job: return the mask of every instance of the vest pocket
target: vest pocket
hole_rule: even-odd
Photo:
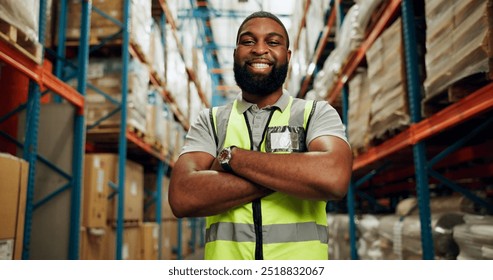
[[[277,152],[281,153],[302,152],[306,151],[306,137],[304,128],[299,126],[294,127],[292,126],[276,126],[274,127],[268,127],[266,134],[265,144],[265,148],[266,152]]]

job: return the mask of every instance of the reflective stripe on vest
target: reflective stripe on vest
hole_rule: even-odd
[[[260,248],[261,259],[328,259],[328,240],[326,214],[325,210],[326,202],[304,200],[282,193],[276,192],[260,200],[261,226],[256,232],[261,232],[260,236],[256,235],[253,213],[252,202],[234,208],[224,213],[206,218],[206,236],[205,259],[251,259],[258,258],[255,253]],[[224,147],[233,145],[245,149],[250,149],[253,142],[245,116],[237,110],[237,101],[232,104],[212,109],[211,120],[216,131],[218,150]],[[279,127],[300,128],[304,131],[308,125],[314,102],[290,98],[289,104],[283,112],[276,109],[266,129],[275,131]],[[260,151],[266,152],[266,133],[261,143]],[[279,152],[290,152],[288,151],[275,151]]]

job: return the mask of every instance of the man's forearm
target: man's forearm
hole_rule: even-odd
[[[264,153],[244,150],[235,148],[231,165],[236,174],[260,185],[264,186],[273,190],[282,192],[305,199],[323,200],[340,199],[345,195],[349,181],[349,174],[351,163],[349,158],[344,155],[337,155],[338,152],[316,151],[303,153],[281,154]]]
[[[232,208],[252,201],[257,198],[262,197],[273,192],[244,179],[228,173],[209,170],[203,171],[196,171],[185,178],[172,177],[172,183],[181,186],[178,188],[170,188],[170,201],[175,215],[181,217],[195,217],[208,216],[222,213]]]

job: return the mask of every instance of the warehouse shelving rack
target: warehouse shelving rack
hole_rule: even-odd
[[[40,64],[35,62],[25,55],[4,42],[0,40],[0,59],[13,67],[30,79],[29,91],[27,103],[21,105],[2,117],[0,123],[23,110],[26,110],[25,142],[21,143],[9,135],[1,132],[2,136],[14,142],[18,147],[23,149],[23,157],[29,164],[23,247],[22,258],[29,259],[33,212],[38,207],[49,201],[66,190],[71,189],[71,199],[69,239],[68,259],[77,259],[79,252],[79,239],[82,169],[84,138],[84,115],[83,111],[84,105],[84,78],[87,72],[87,62],[84,57],[79,56],[79,82],[77,91],[61,80],[59,76],[54,74],[42,65],[45,60],[41,51]],[[50,91],[54,92],[75,107],[72,174],[67,174],[38,153],[38,133],[40,110],[40,97]],[[38,201],[34,201],[35,182],[36,168],[38,161],[46,165],[66,179],[68,183]],[[38,37],[40,42],[44,42],[45,35],[44,31],[46,23],[45,13],[46,9],[46,0],[40,0],[39,28]],[[81,34],[81,48],[88,47],[83,39],[85,34]]]
[[[91,7],[90,2],[83,1],[83,17],[89,22],[91,12],[97,12],[105,18],[111,21],[121,28],[117,33],[102,40],[100,44],[92,48],[92,50],[97,50],[112,40],[121,37],[122,39],[121,47],[122,55],[122,93],[121,102],[112,100],[113,103],[118,104],[118,108],[94,124],[88,127],[88,132],[100,122],[105,119],[120,111],[120,120],[119,133],[117,141],[118,145],[118,180],[117,184],[111,184],[117,196],[117,208],[115,256],[116,260],[121,260],[123,256],[122,248],[123,242],[124,221],[125,175],[125,163],[129,154],[152,161],[157,161],[157,183],[156,190],[159,195],[162,191],[162,177],[164,174],[166,166],[170,162],[166,162],[166,156],[154,150],[151,145],[145,142],[133,131],[127,127],[127,104],[128,82],[128,72],[130,54],[141,61],[146,62],[135,48],[130,41],[129,27],[130,9],[130,0],[123,1],[123,16],[121,22],[103,12],[95,7]],[[161,196],[155,195],[156,206],[156,217],[161,217],[161,211]],[[172,107],[173,112],[180,121],[184,121],[183,115],[176,107]],[[160,86],[159,80],[151,73],[151,81],[156,85]],[[89,151],[99,151],[96,147],[90,146],[86,148]],[[90,30],[90,24],[80,26],[84,29]],[[164,99],[169,100],[169,96],[164,94]],[[161,228],[160,218],[157,222]],[[111,100],[108,96],[104,94],[102,95]],[[90,53],[86,53],[88,58]]]
[[[145,142],[134,132],[127,128],[126,110],[128,86],[128,67],[130,56],[149,66],[150,63],[135,44],[129,39],[130,0],[124,0],[123,20],[120,22],[95,7],[88,7],[88,11],[96,12],[121,27],[120,31],[102,40],[100,44],[91,48],[91,50],[96,50],[102,47],[103,45],[120,36],[122,37],[122,63],[123,67],[122,76],[122,99],[117,109],[99,121],[99,122],[111,116],[119,110],[121,114],[120,129],[118,140],[119,169],[118,176],[118,184],[115,189],[118,196],[118,210],[116,226],[116,259],[122,259],[123,230],[124,189],[125,165],[125,160],[129,155],[138,161],[156,167],[156,193],[153,194],[153,202],[156,206],[156,221],[161,229],[162,189],[163,176],[167,176],[169,170],[173,165],[169,154],[165,155],[157,151],[149,144]],[[156,71],[150,70],[150,81],[160,92],[163,99],[174,116],[186,131],[190,125],[189,121],[183,112],[181,112],[176,103],[172,93],[165,89],[165,83],[163,78],[157,76]],[[160,0],[159,5],[162,10],[160,25],[162,32],[162,41],[165,42],[165,37],[164,32],[166,23],[172,27],[173,35],[178,43],[181,57],[184,59],[184,51],[178,39],[176,26],[165,1]],[[209,107],[209,104],[202,90],[193,70],[186,68],[188,79],[194,83],[197,89],[198,94],[204,106]],[[87,151],[99,151],[100,149],[91,145],[86,145]],[[180,260],[182,250],[180,242],[175,250],[178,254]],[[160,234],[159,241],[159,257],[161,257],[162,240]],[[91,88],[109,98],[103,93],[94,87]],[[89,129],[97,125],[98,122],[87,128]],[[81,27],[90,29],[89,25]],[[86,17],[90,17],[90,12],[88,12]],[[181,239],[181,229],[178,234]]]
[[[363,62],[366,52],[391,21],[397,16],[401,15],[403,23],[403,35],[407,85],[411,118],[411,126],[393,137],[357,156],[353,164],[353,178],[347,196],[347,210],[349,217],[350,253],[352,259],[357,259],[355,215],[356,211],[355,195],[358,195],[372,203],[377,207],[384,208],[376,199],[362,192],[363,186],[370,180],[379,180],[384,181],[415,174],[415,182],[402,186],[392,186],[379,191],[381,197],[403,189],[415,189],[417,194],[421,232],[423,259],[435,259],[431,227],[430,194],[430,180],[461,194],[493,214],[493,205],[484,199],[479,197],[468,189],[461,186],[449,178],[461,178],[452,174],[441,174],[433,169],[434,166],[447,166],[441,160],[449,156],[448,160],[456,163],[469,161],[483,157],[491,157],[488,143],[462,148],[468,142],[490,127],[493,120],[491,113],[493,106],[493,83],[488,84],[442,110],[424,119],[421,118],[421,85],[417,64],[418,59],[413,1],[409,0],[387,0],[379,18],[359,48],[348,57],[334,86],[327,94],[327,100],[332,104],[342,92],[343,120],[347,126],[348,93],[347,83],[358,66]],[[409,162],[408,166],[399,171],[394,170],[394,174],[382,174],[393,160],[403,160]],[[476,170],[471,169],[462,171],[482,177],[493,174],[491,166],[487,164]],[[429,140],[433,144],[433,140],[440,137],[447,138],[446,144],[442,144],[439,151],[435,151],[434,147],[427,149],[425,141]],[[475,128],[461,137],[451,137],[461,125],[471,125]],[[334,24],[332,19],[337,12],[340,19],[344,16],[340,8],[340,1],[336,1],[336,6],[332,8],[328,24]],[[301,97],[306,93],[306,85],[302,84]],[[307,77],[311,79],[312,72]],[[454,143],[450,144],[452,138]]]

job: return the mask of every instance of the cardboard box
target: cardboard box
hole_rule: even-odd
[[[22,159],[16,157],[9,154],[0,153],[0,259],[21,259],[22,251],[26,199],[28,172],[28,163]]]
[[[82,226],[90,228],[102,228],[106,226],[107,216],[107,209],[108,201],[107,196],[109,192],[109,174],[114,172],[115,167],[112,161],[108,163],[108,159],[98,155],[99,154],[85,154],[84,173],[83,207],[82,218]]]
[[[109,227],[99,228],[87,228],[81,227],[80,238],[81,245],[80,252],[80,260],[104,260],[107,255],[107,241],[109,233]]]
[[[143,166],[127,159],[125,169],[125,179],[124,212],[124,220],[142,221],[143,219],[144,179]],[[118,174],[118,156],[115,154],[98,154],[107,160],[108,164],[112,165],[109,178],[110,181],[117,184]],[[118,208],[117,198],[118,194],[111,197],[107,209],[107,218],[109,221],[113,221],[117,220],[117,206]]]
[[[125,227],[123,232],[122,253],[122,260],[139,260],[141,257],[141,229],[138,225],[137,227]],[[113,260],[116,259],[116,228],[111,227],[108,235],[105,254],[105,259]]]
[[[176,260],[177,258],[176,251],[173,249],[177,248],[178,240],[178,224],[176,219],[170,219],[168,220],[164,220],[161,225],[162,226],[161,231],[162,240],[161,249],[161,259],[166,260]]]
[[[148,222],[141,225],[141,259],[146,260],[158,260],[159,252],[159,224],[152,222]]]
[[[145,175],[145,180],[144,185],[146,192],[147,196],[145,198],[145,205],[148,205],[144,212],[144,218],[149,221],[156,221],[156,204],[153,200],[155,196],[157,184],[156,183],[157,178],[155,173],[149,173]],[[169,184],[170,178],[163,175],[162,182],[161,212],[161,219],[176,219],[172,212],[169,202],[168,197]]]

